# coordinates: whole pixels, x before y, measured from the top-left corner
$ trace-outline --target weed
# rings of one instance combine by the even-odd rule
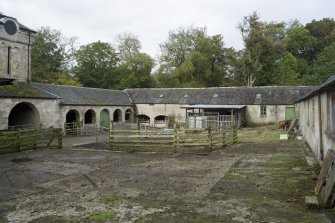
[[[115,217],[117,214],[117,212],[113,211],[97,211],[99,212],[95,212],[91,214],[91,215],[86,218],[87,220],[99,223],[101,222],[101,223],[111,219]]]
[[[109,205],[113,205],[115,202],[119,200],[119,197],[115,194],[113,194],[109,196],[104,199],[104,203]]]

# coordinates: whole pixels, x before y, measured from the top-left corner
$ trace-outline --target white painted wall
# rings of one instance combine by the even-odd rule
[[[320,151],[320,138],[322,138],[323,150],[324,158],[329,150],[335,147],[335,135],[332,133],[331,126],[335,127],[333,123],[335,123],[335,120],[331,120],[331,110],[328,110],[329,99],[327,99],[327,92],[320,93],[321,107],[321,121],[319,115],[319,99],[318,95],[300,102],[296,106],[300,129],[305,140],[306,140],[315,156],[321,165],[322,159]],[[319,128],[321,123],[321,129]],[[313,102],[314,104],[314,110],[313,107]]]
[[[181,108],[188,105],[182,104],[136,104],[137,110],[137,115],[146,115],[151,118],[150,119],[150,124],[154,124],[154,119],[156,116],[163,115],[167,116],[171,115],[175,115],[178,119],[179,118],[185,122],[186,118],[186,112],[185,108]]]

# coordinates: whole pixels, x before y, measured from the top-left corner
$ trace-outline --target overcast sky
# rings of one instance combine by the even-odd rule
[[[243,17],[248,15],[255,11],[259,13],[262,21],[287,21],[297,19],[304,24],[314,19],[318,20],[327,17],[334,17],[335,1],[331,0],[213,0],[79,0],[0,0],[0,12],[16,18],[23,24],[33,29],[37,29],[42,26],[47,26],[59,30],[67,37],[75,36],[79,38],[79,43],[84,44],[100,40],[108,42],[112,42],[117,34],[127,32],[137,35],[143,46],[143,51],[149,53],[152,57],[160,54],[159,44],[167,40],[169,30],[173,30],[181,26],[206,26],[209,35],[222,34],[226,47],[233,47],[240,50],[243,46],[240,35],[236,27]]]

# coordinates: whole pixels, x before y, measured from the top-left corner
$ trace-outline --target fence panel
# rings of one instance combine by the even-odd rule
[[[62,148],[62,130],[54,128],[49,128],[47,129],[19,129],[15,131],[0,131],[0,154],[3,154],[23,151],[28,150],[38,149],[45,148]]]
[[[210,150],[218,148],[222,148],[227,145],[237,142],[237,133],[236,128],[231,128],[230,130],[218,131],[214,130],[210,127],[206,129],[186,129],[144,130],[116,130],[114,129],[110,130],[109,141],[109,148],[112,150],[125,150],[148,151],[162,151],[167,152],[204,150]]]

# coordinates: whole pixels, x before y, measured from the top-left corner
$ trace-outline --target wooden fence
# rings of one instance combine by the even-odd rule
[[[154,130],[110,130],[109,143],[109,149],[114,150],[119,150],[152,151],[163,151],[170,152],[203,150],[211,150],[217,148],[222,148],[229,144],[237,143],[237,129],[233,128],[223,131],[213,131],[211,127],[206,129],[176,129]]]
[[[50,128],[46,129],[20,129],[13,131],[0,131],[0,154],[4,154],[23,151],[30,150],[46,148],[62,148],[62,130],[57,128]]]

